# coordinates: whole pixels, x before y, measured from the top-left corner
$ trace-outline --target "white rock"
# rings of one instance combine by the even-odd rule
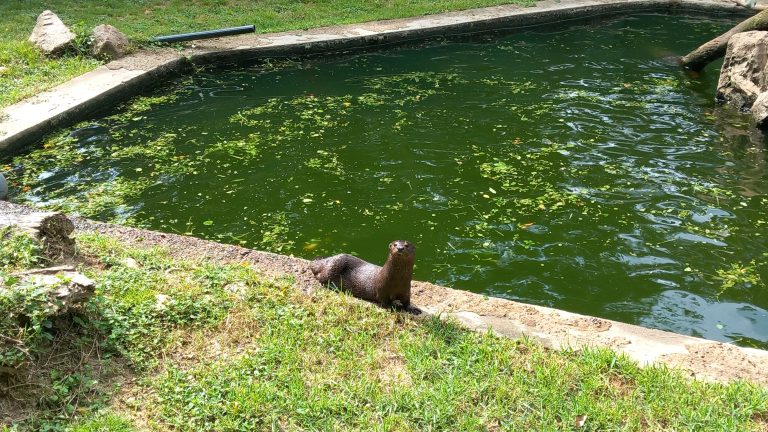
[[[41,48],[45,54],[51,56],[59,54],[72,44],[76,36],[69,29],[51,10],[46,10],[38,16],[36,24],[30,36],[29,41]]]
[[[156,309],[161,310],[165,310],[167,307],[167,302],[168,304],[171,300],[172,301],[171,297],[161,293],[157,293],[159,294],[156,294],[156,303],[155,305]]]
[[[132,258],[128,257],[126,257],[121,261],[123,265],[129,268],[136,269],[140,267],[137,261]]]
[[[246,297],[248,289],[247,285],[243,281],[238,281],[226,285],[224,288],[226,291],[231,293],[240,299],[244,299]]]

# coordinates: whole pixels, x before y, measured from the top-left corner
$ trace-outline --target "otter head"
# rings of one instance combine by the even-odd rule
[[[395,257],[406,256],[413,257],[415,254],[415,246],[411,242],[404,240],[395,240],[389,244],[389,249],[390,255]]]

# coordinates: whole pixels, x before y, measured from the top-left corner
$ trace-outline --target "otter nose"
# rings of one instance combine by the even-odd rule
[[[398,244],[397,243],[396,248],[398,252],[403,252],[401,251],[405,250],[405,246],[402,244]]]

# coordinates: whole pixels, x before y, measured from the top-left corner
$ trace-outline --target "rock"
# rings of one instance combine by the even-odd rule
[[[762,31],[752,31],[735,34],[730,38],[719,79],[717,91],[717,99],[744,111],[750,110],[759,94],[768,90],[768,75],[766,69],[768,46],[768,32]]]
[[[720,74],[717,92],[717,99],[742,111],[750,111],[757,126],[763,128],[768,127],[768,69],[768,31],[751,31],[734,34],[729,40],[723,65]]]
[[[69,29],[51,10],[46,10],[38,16],[36,24],[29,38],[30,41],[43,50],[46,55],[53,56],[60,54],[67,48],[71,46],[76,36]]]
[[[227,292],[229,292],[241,300],[246,298],[248,289],[247,285],[244,282],[239,281],[227,284],[224,288]]]
[[[27,271],[21,274],[23,280],[47,291],[49,305],[46,309],[53,315],[63,315],[67,313],[73,308],[88,301],[95,291],[95,281],[67,266],[61,266]]]
[[[752,116],[757,127],[764,128],[768,127],[768,92],[762,92],[757,96],[756,100],[751,108]]]
[[[133,269],[138,269],[140,266],[136,260],[132,258],[128,257],[125,257],[121,262],[125,267]]]
[[[23,232],[27,233],[41,241],[43,248],[43,254],[52,261],[71,257],[76,254],[75,240],[68,236],[74,231],[74,223],[61,213],[51,212],[36,212],[25,214],[16,214],[12,213],[0,214],[0,227],[15,227]]]
[[[116,28],[110,25],[103,24],[94,28],[92,32],[92,41],[91,52],[93,56],[112,60],[120,58],[126,55],[130,47],[130,43],[126,36]]]
[[[2,173],[0,173],[0,200],[4,200],[7,199],[8,195],[8,185],[6,180]]]
[[[157,293],[159,294],[156,294],[156,299],[155,308],[158,310],[162,310],[160,311],[167,309],[167,304],[172,301],[171,297],[161,293]]]

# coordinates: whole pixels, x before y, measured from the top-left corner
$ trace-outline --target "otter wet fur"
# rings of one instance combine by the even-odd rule
[[[347,254],[341,254],[325,258],[316,258],[310,265],[310,269],[318,281],[322,284],[331,283],[340,289],[351,292],[353,296],[377,303],[383,307],[390,308],[396,300],[401,304],[402,308],[407,310],[410,305],[411,282],[415,258],[415,247],[412,243],[402,240],[396,240],[389,244],[389,253],[385,264],[381,267],[367,262],[357,257]]]

